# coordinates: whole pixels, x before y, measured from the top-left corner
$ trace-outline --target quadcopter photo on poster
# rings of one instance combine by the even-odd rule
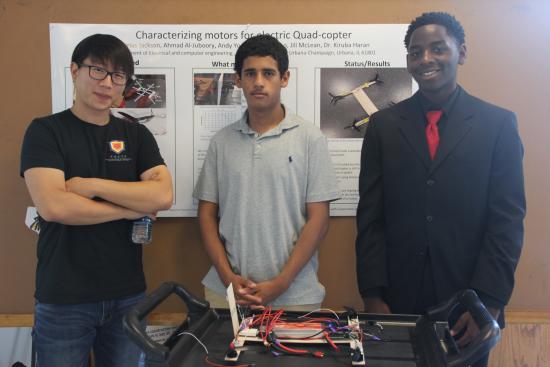
[[[116,102],[112,110],[114,115],[132,122],[144,124],[154,135],[163,135],[167,133],[166,107],[166,75],[162,74],[135,74],[133,81],[126,89],[120,101]]]
[[[410,75],[405,68],[369,68],[363,69],[353,68],[322,68],[321,72],[320,95],[320,128],[327,138],[350,138],[355,139],[364,137],[365,129],[371,115],[379,110],[386,108],[410,96],[412,85]]]

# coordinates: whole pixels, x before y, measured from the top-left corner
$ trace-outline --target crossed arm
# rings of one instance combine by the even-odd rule
[[[328,231],[329,221],[329,202],[322,202],[306,203],[306,209],[308,218],[289,258],[285,265],[277,277],[260,283],[256,283],[233,272],[226,255],[224,247],[219,236],[218,217],[218,204],[206,201],[199,201],[199,222],[204,245],[207,252],[223,283],[227,286],[232,283],[239,304],[266,305],[287,290],[296,276],[311,258]]]
[[[159,165],[143,172],[140,176],[141,181],[131,182],[125,182],[96,178],[88,178],[74,177],[66,181],[66,186],[67,190],[88,198],[99,197],[107,201],[126,208],[143,213],[154,213],[160,210],[165,210],[170,208],[172,204],[172,183],[170,174],[165,165]]]
[[[168,209],[172,203],[172,187],[170,174],[165,166],[159,165],[142,173],[140,177],[142,181],[136,182],[122,182],[93,178],[85,178],[75,177],[65,182],[64,172],[58,169],[39,167],[28,169],[24,174],[26,184],[32,199],[39,213],[45,220],[70,225],[91,225],[119,219],[135,219],[148,215],[153,215],[159,210]],[[99,197],[106,201],[91,200],[93,197]]]

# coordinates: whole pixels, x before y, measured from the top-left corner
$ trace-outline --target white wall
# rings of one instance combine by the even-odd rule
[[[11,327],[9,328],[0,328],[0,366],[5,367],[11,367],[16,362],[21,362],[28,367],[31,367],[31,350],[32,346],[31,329],[30,327],[21,327],[19,328]]]

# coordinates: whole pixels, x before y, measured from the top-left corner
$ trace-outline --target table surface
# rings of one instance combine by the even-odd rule
[[[363,343],[367,367],[406,367],[427,366],[423,356],[427,353],[437,353],[437,351],[422,351],[415,330],[415,326],[420,316],[404,315],[380,315],[382,319],[374,318],[370,314],[371,318],[365,318],[361,315],[361,321],[379,321],[384,327],[381,332],[376,328],[367,324],[363,325],[364,330],[380,337],[380,341],[366,339]],[[345,344],[340,344],[340,351],[336,351],[327,345],[303,345],[304,348],[311,350],[319,350],[325,352],[325,358],[316,358],[312,356],[299,356],[285,355],[275,356],[260,343],[247,342],[236,365],[249,364],[265,367],[295,367],[352,366],[349,346]],[[196,335],[206,346],[209,351],[209,359],[223,364],[223,360],[233,336],[231,322],[227,314],[221,312],[219,318],[211,323],[201,335]],[[169,361],[169,367],[188,367],[208,366],[205,360],[206,354],[204,348],[190,336],[183,334],[174,348],[175,350],[180,344],[191,343],[192,347],[189,352],[177,354],[175,352]]]

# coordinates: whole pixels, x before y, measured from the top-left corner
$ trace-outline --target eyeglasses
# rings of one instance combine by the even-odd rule
[[[110,76],[113,84],[117,85],[122,86],[126,85],[128,78],[127,74],[123,72],[118,72],[116,71],[110,72],[101,67],[82,63],[79,63],[78,66],[81,67],[88,67],[89,71],[89,75],[91,79],[98,80],[104,80],[108,76]]]

